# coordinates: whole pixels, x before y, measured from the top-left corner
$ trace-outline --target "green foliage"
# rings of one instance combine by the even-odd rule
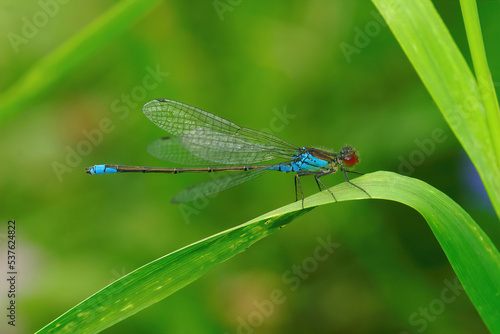
[[[0,148],[7,162],[0,176],[4,204],[12,217],[21,217],[27,241],[46,259],[36,278],[40,288],[31,295],[25,295],[26,313],[32,314],[26,327],[37,328],[93,289],[92,282],[101,287],[110,269],[123,263],[133,266],[166,252],[161,246],[183,245],[248,215],[254,216],[256,207],[274,206],[289,192],[277,177],[253,188],[249,185],[204,205],[189,207],[196,215],[185,218],[187,225],[179,224],[182,216],[168,203],[170,197],[194,180],[174,178],[89,178],[82,168],[95,163],[152,164],[143,151],[148,141],[163,135],[141,118],[140,105],[155,97],[170,98],[193,104],[250,127],[267,126],[286,138],[303,145],[332,145],[353,144],[362,151],[362,170],[392,169],[415,148],[414,140],[430,135],[427,126],[443,129],[430,104],[412,82],[414,74],[399,54],[389,51],[394,40],[382,31],[375,42],[352,54],[346,63],[337,44],[352,38],[353,29],[365,24],[370,7],[345,15],[354,6],[366,6],[364,2],[311,2],[279,3],[243,2],[223,13],[213,12],[216,22],[210,19],[212,2],[200,2],[197,7],[180,2],[126,1],[117,4],[53,51],[46,32],[48,49],[31,57],[21,53],[19,58],[6,52],[0,64],[14,69],[9,77],[15,79],[0,96],[0,121],[4,138]],[[205,274],[209,269],[239,253],[306,212],[309,222],[334,222],[327,225],[341,235],[354,259],[364,263],[365,275],[353,276],[344,266],[345,282],[360,280],[348,297],[356,301],[367,294],[358,286],[368,286],[375,291],[374,314],[394,314],[396,320],[386,319],[384,330],[408,326],[408,317],[419,305],[435,298],[435,287],[429,281],[441,281],[448,265],[439,263],[439,250],[426,257],[423,237],[415,232],[416,218],[407,211],[380,201],[365,210],[352,209],[347,202],[311,210],[315,207],[332,203],[332,197],[325,191],[307,198],[305,211],[297,202],[175,251],[135,270],[93,295],[40,330],[45,332],[98,332],[163,299]],[[475,1],[460,1],[475,72],[475,78],[430,1],[374,1],[452,130],[478,170],[497,213],[500,208],[499,136],[498,107],[486,59]],[[472,302],[489,330],[499,333],[499,254],[494,244],[464,210],[443,193],[419,180],[379,171],[353,180],[376,198],[399,202],[416,209],[427,221]],[[418,177],[442,189],[463,206],[474,207],[461,197],[456,170],[458,150],[451,139],[440,146],[435,144],[418,171]],[[216,300],[207,308],[200,299],[178,306],[151,310],[165,327],[177,320],[184,333],[192,325],[221,332],[220,319],[206,321],[195,313],[214,318]],[[114,133],[107,135],[59,182],[50,166],[53,161],[67,161],[66,149],[87,140],[81,129],[92,131],[105,118],[111,119]],[[117,99],[144,83],[144,69],[156,64],[173,77],[147,91],[146,98],[126,104],[128,113],[114,111]],[[318,232],[312,224],[287,231],[293,247],[262,257],[259,251],[250,255],[274,269],[294,259],[291,249],[303,255],[303,235]],[[456,299],[464,313],[445,311],[439,318],[444,332],[453,331],[474,316],[470,304]],[[331,319],[326,286],[312,283],[299,304],[325,310]],[[305,322],[281,331],[311,331],[328,328],[299,306],[288,318],[300,317]],[[340,202],[364,198],[363,192],[345,183],[331,188]],[[399,221],[410,221],[404,228],[416,244],[400,247]],[[323,277],[341,276],[337,265],[323,269]],[[274,112],[276,101],[286,101],[287,116]],[[63,26],[74,30],[73,15],[59,11],[68,21]],[[64,10],[81,10],[90,6],[71,2]],[[470,215],[487,220],[489,213],[476,209]],[[134,316],[121,325],[134,333]],[[38,45],[34,38],[26,48],[36,54]],[[363,316],[358,307],[346,318],[353,319]],[[332,20],[332,14],[349,17],[354,21]],[[395,267],[398,255],[406,265],[416,268]],[[148,13],[148,17],[133,29],[132,24]],[[34,65],[27,67],[22,58],[34,59]],[[199,285],[193,295],[207,295]],[[140,319],[138,328],[152,321]],[[393,280],[396,271],[404,279]],[[473,332],[482,324],[477,318]],[[380,325],[381,320],[362,323]],[[378,241],[365,246],[372,237]],[[225,265],[239,265],[232,260]]]
[[[383,16],[451,128],[475,165],[489,194],[496,211],[500,215],[500,122],[498,106],[484,51],[475,1],[462,1],[463,10],[471,49],[476,70],[476,79],[473,75],[466,62],[431,2],[427,0],[412,1],[372,0]]]
[[[324,191],[306,199],[304,211],[299,202],[285,206],[250,221],[197,242],[156,260],[136,270],[105,288],[81,303],[42,329],[38,333],[73,333],[75,329],[87,333],[96,333],[159,301],[204,275],[211,268],[245,250],[256,242],[275,232],[303,214],[318,206],[335,203],[333,198],[328,192]],[[464,210],[446,195],[422,181],[387,172],[377,172],[356,179],[356,184],[363,188],[375,199],[382,199],[400,202],[417,210],[427,221],[471,299],[492,332],[500,332],[500,301],[497,297],[500,286],[500,254],[488,237]],[[338,202],[368,198],[360,190],[346,183],[330,188],[336,195]]]
[[[486,59],[477,10],[475,1],[462,0],[461,4],[471,52],[476,73],[474,77],[466,62],[431,2],[427,0],[405,2],[388,0],[372,0],[385,19],[445,118],[476,167],[483,181],[498,215],[500,215],[500,127],[499,108]],[[439,236],[437,236],[453,267],[469,295],[483,319],[491,331],[495,333],[500,332],[500,318],[498,306],[490,308],[478,303],[486,298],[488,294],[494,298],[500,294],[500,288],[495,282],[500,279],[499,271],[498,252],[493,253],[494,262],[488,261],[490,248],[479,252],[479,257],[473,260],[485,273],[487,279],[471,280],[464,278],[460,273],[470,268],[472,258],[462,257],[456,252],[448,253]],[[463,233],[460,228],[457,232],[451,226],[444,231],[447,241],[455,243],[455,248],[462,247],[477,251],[477,246],[474,242],[455,239],[456,233]],[[486,295],[480,297],[474,294],[478,291],[489,291]],[[480,241],[484,235],[477,235]],[[458,213],[449,212],[453,215]]]

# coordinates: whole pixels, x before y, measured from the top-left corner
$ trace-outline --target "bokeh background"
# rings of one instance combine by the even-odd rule
[[[168,202],[179,190],[210,177],[205,175],[115,175],[95,177],[84,174],[84,167],[101,163],[162,166],[169,165],[146,154],[147,143],[166,134],[142,115],[141,105],[154,98],[174,99],[210,111],[246,127],[265,129],[300,146],[317,146],[337,151],[346,143],[358,148],[361,156],[358,172],[388,170],[419,178],[440,189],[464,207],[498,245],[500,238],[496,218],[474,170],[388,28],[370,1],[220,1],[162,1],[129,25],[127,29],[68,68],[67,72],[0,123],[0,208],[2,253],[6,254],[7,220],[17,219],[19,273],[18,326],[12,330],[2,321],[2,333],[27,333],[35,331],[108,284],[136,268],[188,244],[244,222],[294,200],[293,176],[275,172],[204,201],[177,206]],[[404,205],[380,200],[364,200],[320,207],[209,272],[204,277],[166,299],[112,327],[104,333],[484,333],[488,332],[465,293],[457,286],[455,274],[422,216]],[[4,94],[37,63],[119,2],[105,1],[75,1],[59,4],[58,11],[25,42],[13,47],[11,33],[21,35],[23,26],[44,8],[38,1],[1,1],[0,6],[0,89]],[[499,2],[479,1],[479,9],[492,75],[500,83]],[[436,6],[469,64],[470,59],[458,1],[435,1]],[[310,261],[320,240],[330,240],[338,245],[333,254],[293,285],[283,278]],[[276,288],[284,293],[285,301],[266,313],[258,309]],[[328,186],[343,182],[341,174],[323,178]],[[318,191],[313,180],[303,180],[306,194]],[[0,300],[6,297],[4,279]]]

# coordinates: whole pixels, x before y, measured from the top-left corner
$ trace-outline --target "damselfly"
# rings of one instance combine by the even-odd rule
[[[191,172],[203,173],[228,171],[229,174],[188,187],[179,193],[172,200],[173,204],[187,202],[219,192],[255,178],[273,170],[283,172],[295,172],[295,197],[297,202],[299,189],[301,194],[303,207],[304,201],[300,176],[313,175],[320,190],[322,185],[335,199],[334,193],[319,179],[323,176],[342,171],[347,182],[370,196],[366,191],[349,180],[347,173],[363,174],[345,169],[355,166],[359,161],[357,153],[351,146],[342,147],[339,154],[309,147],[298,147],[271,134],[242,127],[230,121],[184,103],[163,99],[157,99],[144,104],[143,113],[159,127],[176,137],[165,137],[152,142],[147,149],[150,154],[158,159],[181,164],[208,167],[189,167],[183,168],[107,165],[97,165],[85,169],[86,173],[94,175],[131,172],[140,173],[166,173],[173,174]],[[280,158],[282,162],[258,164]]]

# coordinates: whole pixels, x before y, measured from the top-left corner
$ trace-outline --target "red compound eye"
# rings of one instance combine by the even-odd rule
[[[354,154],[347,154],[347,155],[343,157],[343,162],[345,166],[350,167],[351,167],[358,163],[358,159],[356,155]]]

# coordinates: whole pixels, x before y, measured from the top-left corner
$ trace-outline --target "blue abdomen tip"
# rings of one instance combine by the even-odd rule
[[[107,167],[107,165],[95,165],[90,170],[92,175],[99,175],[116,173],[117,171],[117,170],[113,168]]]

